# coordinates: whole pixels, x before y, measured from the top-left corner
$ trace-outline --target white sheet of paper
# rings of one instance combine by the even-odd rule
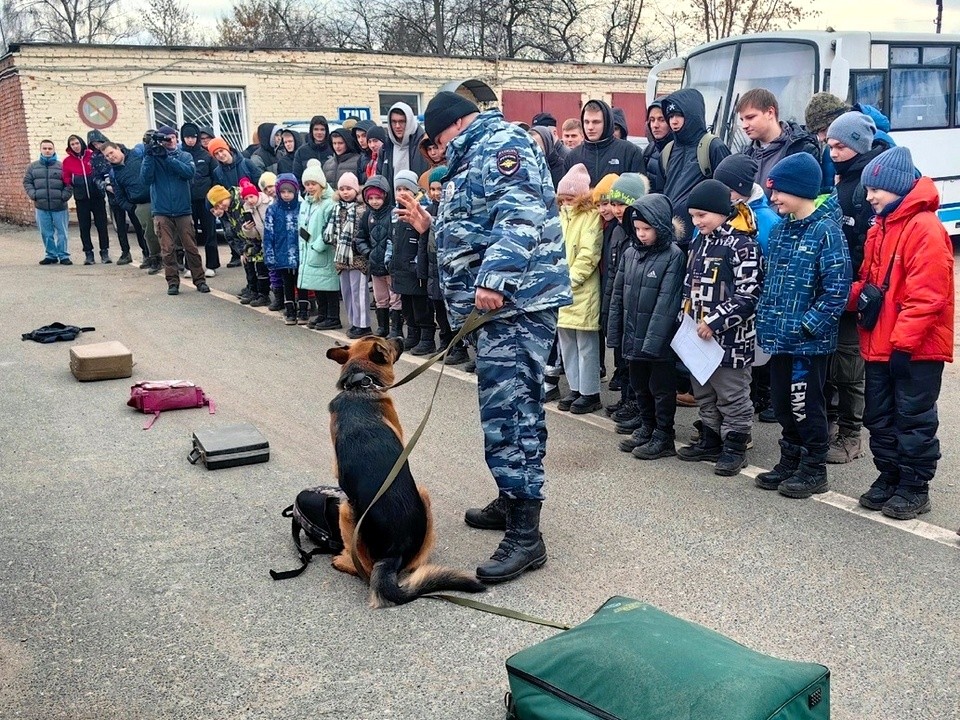
[[[679,328],[671,343],[671,347],[677,354],[684,364],[701,385],[706,384],[710,377],[719,366],[724,356],[724,350],[715,339],[704,340],[697,335],[697,324],[690,315],[684,314]]]

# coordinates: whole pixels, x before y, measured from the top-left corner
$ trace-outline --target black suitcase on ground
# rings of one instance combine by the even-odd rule
[[[202,460],[207,469],[217,469],[266,462],[270,459],[269,442],[252,424],[241,423],[202,429],[193,433],[193,449],[187,458],[193,465]]]

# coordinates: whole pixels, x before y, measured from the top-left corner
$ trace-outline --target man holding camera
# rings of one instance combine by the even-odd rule
[[[195,287],[199,292],[208,293],[209,288],[205,280],[205,271],[197,248],[192,214],[191,185],[195,170],[191,155],[177,147],[177,131],[169,126],[162,126],[155,132],[149,133],[144,137],[145,155],[141,169],[141,180],[150,187],[152,211],[160,241],[162,259],[168,287],[168,295],[177,295],[179,291],[179,279],[175,239],[179,237]]]

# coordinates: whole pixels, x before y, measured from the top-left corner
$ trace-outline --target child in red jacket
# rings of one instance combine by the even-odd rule
[[[940,198],[930,177],[916,178],[910,150],[898,146],[879,155],[863,169],[861,181],[876,215],[875,225],[868,231],[864,261],[857,281],[853,283],[848,309],[860,309],[860,348],[866,364],[864,423],[870,433],[870,447],[880,476],[860,498],[859,505],[899,520],[913,519],[930,510],[929,487],[940,457],[937,406],[945,362],[953,362],[954,292],[953,253],[950,239],[936,215]],[[865,329],[864,318],[870,315],[870,295],[877,315],[875,324]]]

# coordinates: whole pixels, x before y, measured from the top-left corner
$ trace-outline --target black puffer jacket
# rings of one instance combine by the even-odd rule
[[[191,185],[191,197],[192,201],[204,200],[213,183],[212,175],[215,164],[210,154],[202,146],[199,141],[199,133],[200,129],[196,124],[187,122],[181,125],[181,139],[189,133],[198,138],[193,147],[181,142],[181,149],[191,155],[194,163],[195,173]]]
[[[329,124],[325,117],[321,115],[312,117],[304,145],[296,151],[294,159],[294,173],[302,185],[302,175],[310,159],[316,159],[322,164],[333,155],[329,140]],[[321,125],[327,130],[324,140],[320,143],[315,143],[313,139],[313,132],[316,127]]]
[[[399,221],[392,224],[392,256],[389,264],[392,288],[397,294],[426,296],[429,271],[427,259],[427,251],[428,233],[420,233],[408,223]]]
[[[628,244],[622,256],[611,300],[607,337],[608,347],[621,347],[625,360],[672,360],[670,343],[676,331],[683,290],[685,271],[685,255],[675,243],[671,203],[664,195],[646,195],[624,212],[624,228],[628,235]],[[657,239],[652,246],[643,246],[636,237],[632,222],[638,217],[655,228]]]
[[[255,150],[251,153],[249,158],[255,167],[262,172],[277,172],[277,166],[276,149],[273,143],[273,139],[280,127],[272,123],[261,123],[258,127],[257,133],[258,145]]]
[[[300,133],[288,129],[283,131],[281,143],[276,152],[277,164],[276,174],[278,175],[286,173],[295,174],[294,170],[295,162],[295,154],[303,145],[303,141]],[[285,146],[285,140],[288,136],[293,138],[294,147],[292,151],[288,151]]]
[[[391,239],[392,223],[392,207],[386,202],[378,211],[368,207],[360,221],[355,243],[357,251],[368,259],[369,275],[381,277],[389,274],[386,258]],[[376,187],[380,189],[388,196],[389,192],[389,185],[383,176],[373,176],[366,182],[365,187]]]
[[[688,210],[688,200],[693,188],[705,179],[697,158],[697,151],[700,140],[707,132],[705,116],[705,102],[701,93],[693,88],[684,88],[663,99],[662,106],[665,117],[669,116],[674,105],[684,117],[684,125],[675,135],[666,172],[663,192],[672,202],[675,216],[680,218],[684,225],[684,236],[681,242],[682,247],[687,247],[693,234],[693,227]],[[709,145],[710,168],[716,168],[723,159],[732,153],[719,138],[714,138]]]
[[[38,210],[58,212],[68,209],[67,203],[72,195],[72,188],[64,183],[62,175],[62,166],[55,156],[47,162],[40,160],[35,161],[29,165],[24,176],[23,185],[25,191]]]
[[[628,245],[628,241],[622,225],[614,218],[604,227],[601,263],[601,276],[603,296],[601,302],[601,327],[606,328],[608,323],[610,303],[613,291],[616,275],[618,271],[623,252]]]
[[[133,211],[137,205],[150,203],[150,187],[143,182],[141,175],[141,170],[144,156],[136,152],[126,151],[123,165],[113,165],[111,170],[114,183],[114,194],[117,204],[126,211]]]
[[[566,171],[580,162],[585,165],[590,176],[590,187],[595,186],[603,176],[611,173],[620,174],[627,172],[635,172],[640,173],[644,170],[642,153],[638,147],[627,140],[616,139],[613,135],[614,119],[612,109],[604,101],[591,101],[598,103],[602,109],[604,120],[604,129],[600,140],[594,142],[585,139],[582,144],[566,155],[565,167]],[[583,112],[581,112],[581,123],[583,118]]]

